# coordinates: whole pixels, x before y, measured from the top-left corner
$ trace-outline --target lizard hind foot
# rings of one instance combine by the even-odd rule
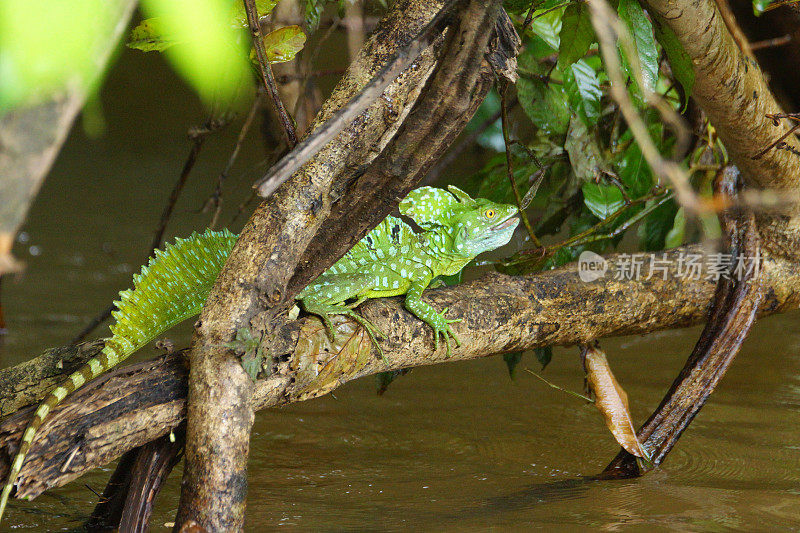
[[[387,337],[373,324],[368,320],[346,305],[333,305],[313,303],[305,303],[304,307],[306,311],[320,317],[324,325],[329,338],[332,342],[336,342],[336,329],[333,325],[330,318],[332,316],[339,315],[346,316],[360,325],[367,333],[373,346],[375,347],[384,363],[388,365],[388,361],[377,339]]]

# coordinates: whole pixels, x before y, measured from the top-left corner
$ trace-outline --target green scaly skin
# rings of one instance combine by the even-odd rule
[[[478,254],[503,246],[510,240],[519,221],[516,206],[495,203],[485,199],[473,199],[456,187],[450,185],[449,192],[431,187],[422,187],[411,192],[399,205],[401,214],[408,216],[425,231],[418,235],[402,220],[389,216],[367,235],[352,249],[308,286],[297,297],[306,311],[321,316],[329,332],[333,331],[328,316],[339,314],[349,316],[364,326],[381,355],[382,351],[375,338],[378,329],[351,309],[366,299],[401,295],[406,294],[405,307],[434,330],[434,350],[438,350],[440,334],[446,345],[446,356],[451,352],[450,338],[460,344],[449,325],[457,320],[445,319],[447,308],[440,313],[422,300],[421,294],[437,276],[456,274]]]
[[[399,204],[401,213],[413,219],[425,232],[418,235],[400,219],[389,216],[296,297],[306,311],[321,316],[331,335],[330,315],[340,314],[350,316],[365,328],[379,352],[383,355],[375,336],[381,332],[352,309],[367,299],[406,294],[405,307],[434,329],[436,351],[441,334],[450,353],[450,336],[459,344],[449,325],[456,320],[445,319],[447,308],[440,313],[420,299],[421,294],[437,276],[456,274],[479,253],[500,247],[509,241],[518,222],[516,207],[473,198],[451,185],[449,192],[427,186],[413,191]],[[198,314],[238,237],[224,229],[220,232],[209,231],[176,241],[155,255],[139,274],[134,276],[134,289],[121,292],[113,315],[116,321],[100,355],[90,360],[60,385],[51,391],[38,407],[22,438],[0,501],[0,519],[36,433],[52,409],[71,393],[88,381],[111,369],[169,328]]]
[[[140,274],[133,275],[134,289],[121,292],[119,301],[115,302],[117,310],[112,314],[116,321],[111,327],[112,337],[108,338],[101,353],[90,360],[49,393],[38,407],[21,440],[0,499],[0,519],[3,513],[11,492],[37,431],[51,410],[67,396],[88,381],[111,369],[169,328],[199,313],[236,239],[236,235],[224,230],[220,232],[208,231],[202,234],[193,234],[189,239],[177,239],[175,244],[167,246],[164,251],[158,250],[147,266],[143,267]]]

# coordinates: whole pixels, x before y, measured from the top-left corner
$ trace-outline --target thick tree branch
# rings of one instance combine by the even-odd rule
[[[327,342],[319,321],[312,317],[288,324],[278,332],[290,350],[272,377],[257,381],[251,398],[254,410],[319,396],[352,379],[390,369],[457,361],[555,344],[570,345],[611,336],[647,333],[661,329],[689,326],[704,322],[714,296],[715,284],[712,280],[679,277],[675,265],[680,254],[702,253],[699,246],[689,246],[667,252],[666,258],[673,267],[664,281],[659,274],[648,280],[600,280],[589,283],[580,282],[575,264],[534,275],[515,277],[496,274],[456,287],[427,291],[425,299],[438,308],[450,307],[452,315],[464,320],[454,325],[463,344],[447,359],[443,349],[432,355],[432,335],[429,327],[404,310],[401,298],[373,300],[361,307],[361,311],[391,336],[382,343],[390,366],[371,356],[364,364],[332,353],[313,354],[305,347]],[[40,430],[20,478],[19,497],[33,497],[53,486],[59,486],[96,467],[106,464],[127,451],[169,433],[186,418],[187,371],[178,353],[122,368],[102,377],[66,400]],[[800,307],[800,272],[791,260],[766,258],[762,278],[765,296],[758,311],[763,315]],[[0,478],[7,473],[9,459],[32,412],[30,407],[0,423]],[[67,468],[63,468],[69,455],[73,456]],[[369,339],[360,340],[368,347]]]
[[[787,150],[773,150],[759,159],[753,158],[788,130],[785,126],[775,127],[765,115],[782,111],[771,92],[758,65],[742,52],[728,29],[715,1],[711,0],[645,0],[650,10],[657,18],[656,22],[670,26],[692,60],[695,73],[695,83],[692,95],[711,121],[734,162],[742,172],[747,184],[765,188],[789,190],[795,193],[800,189],[800,158]],[[786,139],[791,147],[800,149],[797,138]]]
[[[253,384],[243,370],[237,353],[225,347],[243,327],[252,335],[271,339],[275,330],[285,319],[280,316],[292,302],[298,287],[289,287],[289,280],[297,269],[300,258],[314,238],[328,238],[318,231],[330,213],[335,183],[351,170],[349,163],[368,164],[394,135],[433,69],[436,46],[429,48],[387,88],[387,99],[381,98],[365,113],[346,127],[256,211],[242,232],[207,301],[199,321],[189,356],[191,370],[186,455],[182,496],[176,523],[183,524],[192,521],[210,530],[240,530],[243,524],[249,433],[253,418],[252,408],[248,403],[253,393]],[[441,4],[408,0],[396,4],[369,41],[321,112],[317,124],[325,121],[343,103],[359,92],[397,49],[416,37],[441,9]],[[345,249],[340,250],[314,265],[321,269],[327,268]],[[351,233],[353,228],[338,227],[335,232]],[[397,113],[385,113],[387,100]],[[492,7],[476,1],[486,11]]]

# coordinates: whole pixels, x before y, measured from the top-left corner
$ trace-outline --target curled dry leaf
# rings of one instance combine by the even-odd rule
[[[617,441],[623,448],[634,456],[648,460],[648,455],[637,438],[629,408],[627,395],[615,378],[611,370],[604,352],[596,348],[588,348],[585,353],[585,365],[587,382],[596,399],[594,403],[603,416],[607,426]]]
[[[306,321],[301,330],[295,356],[290,365],[296,376],[294,395],[301,399],[317,397],[337,387],[342,376],[351,376],[359,371],[369,362],[372,351],[372,343],[367,333],[361,326],[341,315],[336,315],[331,317],[336,340],[331,340],[321,321],[316,319]]]

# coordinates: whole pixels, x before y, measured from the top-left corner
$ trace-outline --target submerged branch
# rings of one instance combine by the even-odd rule
[[[718,282],[709,319],[694,349],[684,367],[657,409],[637,433],[638,439],[650,455],[651,463],[645,469],[627,450],[622,450],[600,476],[604,478],[625,478],[639,476],[645,471],[662,463],[681,435],[701,409],[724,375],[737,354],[754,323],[759,309],[766,296],[760,274],[761,244],[753,214],[749,212],[728,212],[720,216],[721,225],[725,229],[732,266],[744,259],[751,259],[753,268],[740,277],[721,278]],[[739,171],[730,166],[718,175],[716,186],[719,192],[730,197],[735,197]]]

